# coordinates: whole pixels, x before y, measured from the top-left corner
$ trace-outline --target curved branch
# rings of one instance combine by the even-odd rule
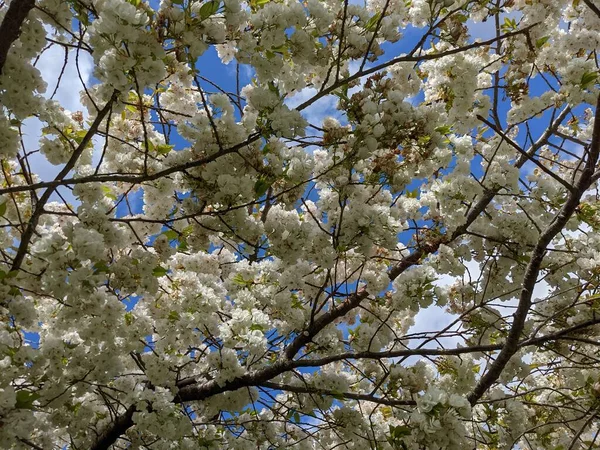
[[[592,183],[594,171],[598,160],[600,148],[600,95],[597,101],[593,133],[591,142],[588,148],[586,164],[573,190],[569,193],[566,201],[558,213],[539,238],[526,270],[518,305],[507,339],[502,349],[488,371],[484,374],[468,397],[469,402],[474,405],[497,380],[511,358],[518,351],[518,343],[525,326],[525,322],[532,304],[532,296],[539,272],[549,244],[552,240],[563,228],[574,213],[584,193]]]
[[[29,13],[35,5],[35,0],[15,0],[12,1],[0,26],[0,75],[1,75],[11,46],[18,38],[21,32],[21,26]]]
[[[318,367],[342,360],[377,359],[416,356],[445,356],[502,350],[505,344],[495,344],[449,349],[429,349],[425,348],[396,350],[380,352],[371,352],[345,353],[318,359],[282,360],[269,367],[244,375],[228,382],[220,384],[214,380],[199,384],[192,378],[183,380],[178,384],[179,391],[173,402],[179,404],[191,401],[201,401],[218,394],[252,386],[260,386],[291,391],[297,387],[277,384],[270,381],[275,377],[296,368]],[[134,424],[132,418],[136,407],[132,405],[103,432],[90,450],[106,450]],[[569,334],[600,323],[600,317],[573,326],[549,335],[536,337],[525,340],[517,344],[518,348],[537,345],[558,340],[569,340]],[[356,400],[374,401],[382,404],[385,399],[357,394],[351,394],[356,396]],[[408,402],[401,405],[395,404],[390,406],[409,406]]]
[[[171,167],[152,174],[116,174],[94,175],[86,177],[66,179],[58,181],[43,182],[22,186],[14,186],[0,189],[0,195],[9,193],[27,191],[62,185],[71,185],[94,182],[120,182],[136,184],[155,180],[174,173],[184,172],[189,169],[203,165],[214,160],[219,157],[236,151],[256,141],[263,136],[259,133],[254,133],[244,141],[229,148],[224,149],[206,158]],[[348,83],[384,69],[392,65],[403,62],[417,62],[436,59],[488,45],[503,39],[528,32],[533,27],[538,24],[533,24],[523,29],[505,34],[499,37],[438,53],[434,53],[418,56],[407,55],[398,57],[374,67],[360,71],[335,83],[315,95],[294,109],[298,111],[302,111],[323,97],[330,94],[338,88]]]
[[[60,182],[73,168],[83,152],[97,131],[100,125],[111,109],[118,96],[118,92],[114,91],[111,97],[102,110],[100,110],[89,129],[78,146],[74,151],[70,159],[56,176],[52,187],[48,187],[38,201],[30,219],[21,237],[18,249],[13,261],[11,269],[13,271],[19,270],[24,259],[31,239],[41,216],[44,211],[45,205],[53,193],[60,184]]]

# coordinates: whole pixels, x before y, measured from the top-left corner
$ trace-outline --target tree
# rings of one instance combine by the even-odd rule
[[[600,201],[598,191],[600,140],[598,61],[600,9],[594,0],[373,0],[365,3],[345,0],[161,0],[14,0],[0,2],[0,314],[0,440],[6,449],[337,449],[590,449],[600,447]],[[36,68],[52,54],[53,71]]]

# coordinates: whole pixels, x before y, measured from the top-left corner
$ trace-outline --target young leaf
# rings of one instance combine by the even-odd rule
[[[159,277],[164,276],[168,273],[168,269],[163,267],[159,265],[154,268],[152,273],[155,277]]]
[[[550,36],[544,36],[544,37],[537,39],[535,44],[538,49],[540,48],[549,40]]]
[[[598,76],[598,72],[587,72],[582,75],[582,76],[580,84],[582,88],[586,89],[590,85],[595,82]]]
[[[364,28],[368,31],[375,31],[377,24],[378,23],[382,13],[378,12],[370,18],[367,22]]]
[[[159,155],[165,155],[169,153],[174,147],[174,145],[160,144],[155,147],[156,151]]]
[[[218,11],[220,4],[218,1],[212,0],[204,3],[201,7],[199,11],[200,19],[204,20],[216,13]]]
[[[16,393],[16,409],[32,409],[34,401],[40,398],[40,394],[34,392],[30,392],[25,390],[21,390]]]
[[[179,235],[175,230],[169,229],[165,231],[162,234],[166,236],[169,241],[172,241],[178,239]]]
[[[272,184],[273,183],[264,177],[260,177],[256,182],[254,188],[255,193],[258,197],[262,197],[268,190]]]

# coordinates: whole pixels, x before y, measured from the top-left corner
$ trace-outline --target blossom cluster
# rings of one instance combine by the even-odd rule
[[[461,2],[453,0],[369,0],[363,4],[333,0],[161,0],[40,0],[11,34],[3,21],[21,0],[11,0],[0,9],[0,21],[10,48],[0,64],[0,437],[6,449],[47,448],[265,449],[270,448],[484,449],[513,448],[552,449],[599,445],[596,413],[600,400],[600,367],[596,357],[600,328],[600,202],[597,192],[599,147],[597,53],[600,42],[600,14],[585,1],[527,0]],[[77,60],[86,52],[93,63],[91,82],[72,93],[82,108],[70,112],[56,97],[65,69],[54,81],[37,68],[41,57],[55,45]],[[476,35],[482,24],[498,24],[492,38]]]

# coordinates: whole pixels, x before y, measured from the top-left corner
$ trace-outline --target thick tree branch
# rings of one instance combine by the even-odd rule
[[[312,367],[321,367],[327,364],[343,360],[380,359],[416,356],[448,356],[496,351],[502,349],[505,344],[495,344],[447,349],[429,349],[425,348],[394,350],[379,352],[351,352],[315,359],[281,360],[269,367],[252,372],[225,383],[220,383],[214,380],[203,383],[198,383],[192,378],[186,379],[179,383],[179,391],[174,400],[175,403],[183,403],[191,401],[201,401],[218,394],[252,386],[262,386],[276,389],[289,390],[278,384],[270,381],[275,377],[293,369]],[[134,424],[132,418],[136,407],[130,406],[125,413],[117,418],[105,431],[91,448],[91,450],[106,450]],[[600,323],[600,318],[581,323],[549,335],[534,337],[517,343],[517,347],[537,346],[557,340],[569,340],[569,333],[577,332]],[[370,398],[354,398],[358,400],[374,401],[381,403],[378,398],[366,396]]]
[[[593,3],[592,0],[584,0],[584,2],[600,19],[600,8]]]
[[[13,0],[8,9],[0,27],[0,75],[2,74],[4,65],[5,65],[10,48],[14,42],[18,39],[21,31],[21,26],[29,13],[35,5],[35,0]]]
[[[103,433],[99,435],[95,443],[91,448],[93,450],[106,450],[118,440],[128,429],[134,425],[133,418],[133,414],[135,413],[136,409],[135,405],[131,405],[123,415],[117,417],[111,425]]]
[[[440,239],[430,244],[424,245],[392,268],[389,273],[389,278],[392,282],[402,273],[409,268],[419,263],[422,258],[437,251],[440,245],[451,242],[466,233],[469,227],[480,215],[495,197],[499,189],[485,193],[469,211],[464,224],[460,226],[448,237]],[[284,352],[285,358],[292,359],[302,347],[311,341],[324,328],[357,307],[370,294],[364,289],[352,295],[339,306],[328,311],[319,317],[288,346]],[[552,134],[553,130],[557,128],[568,114],[569,108],[565,108],[536,142],[523,154],[519,158],[515,164],[516,168],[521,168],[547,140]]]
[[[527,316],[531,307],[531,300],[541,266],[548,246],[552,240],[564,227],[575,211],[585,191],[590,187],[598,159],[600,148],[600,95],[597,101],[593,134],[587,153],[587,159],[583,170],[573,190],[569,193],[566,201],[558,213],[539,238],[526,270],[518,305],[511,328],[503,347],[489,369],[482,377],[468,397],[471,404],[475,404],[496,381],[499,377],[510,359],[518,351],[518,342],[524,329]]]

